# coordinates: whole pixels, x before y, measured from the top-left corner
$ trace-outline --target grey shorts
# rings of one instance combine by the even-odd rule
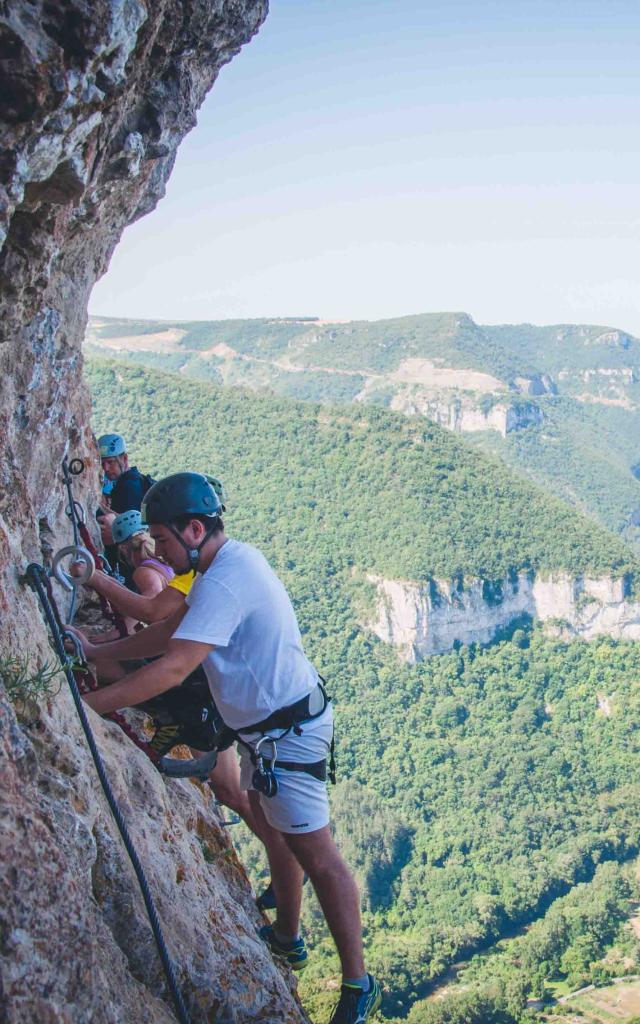
[[[291,834],[307,833],[319,830],[329,823],[329,808],[326,782],[322,782],[307,773],[278,769],[277,760],[274,771],[278,784],[278,791],[275,796],[269,798],[260,793],[260,803],[269,824],[278,831]],[[282,730],[273,730],[272,734],[277,744],[277,755],[280,760],[301,763],[313,763],[328,755],[333,731],[333,714],[330,704],[324,713],[317,719],[302,725],[302,736],[297,736],[292,732],[279,741]],[[241,789],[252,790],[252,777],[255,769],[248,750],[239,743],[241,780]],[[253,747],[261,736],[242,734],[243,741]],[[271,758],[271,747],[267,743],[262,749],[264,754]]]

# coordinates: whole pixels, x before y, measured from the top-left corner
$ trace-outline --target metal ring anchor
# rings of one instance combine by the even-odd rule
[[[84,584],[88,582],[95,570],[95,562],[92,555],[86,548],[75,545],[70,545],[61,549],[53,556],[51,569],[51,573],[64,589],[71,592],[80,584]],[[72,576],[63,569],[61,563],[63,559],[72,555],[75,560],[85,563],[85,568],[81,576]]]

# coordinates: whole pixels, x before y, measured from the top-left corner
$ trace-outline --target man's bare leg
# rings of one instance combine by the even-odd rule
[[[286,841],[284,835],[273,828],[267,821],[261,806],[259,793],[249,789],[248,795],[254,819],[258,826],[258,834],[266,848],[271,874],[271,879],[276,899],[277,908],[274,926],[277,937],[284,942],[298,938],[304,872]]]
[[[261,823],[255,820],[255,816],[246,791],[242,790],[240,784],[240,768],[235,749],[232,747],[219,753],[217,759],[215,767],[209,776],[209,783],[218,802],[238,814],[257,837],[262,840]],[[196,757],[201,752],[193,751]]]
[[[324,916],[337,948],[344,978],[359,978],[365,975],[360,914],[360,898],[355,880],[333,841],[328,825],[316,831],[304,834],[284,834],[282,837],[300,865],[308,874],[323,911]],[[281,908],[278,901],[278,915]]]

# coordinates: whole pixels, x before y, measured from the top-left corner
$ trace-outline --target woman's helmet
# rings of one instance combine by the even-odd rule
[[[112,529],[113,543],[120,544],[136,534],[147,531],[148,527],[142,520],[141,513],[137,510],[130,510],[118,515],[114,520],[112,524]]]

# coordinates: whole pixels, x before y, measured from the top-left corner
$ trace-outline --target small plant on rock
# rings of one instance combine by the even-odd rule
[[[40,703],[43,698],[50,698],[56,696],[59,692],[62,684],[63,674],[61,668],[46,661],[37,669],[33,669],[28,656],[10,656],[0,656],[0,679],[13,703],[24,705],[30,702]]]

